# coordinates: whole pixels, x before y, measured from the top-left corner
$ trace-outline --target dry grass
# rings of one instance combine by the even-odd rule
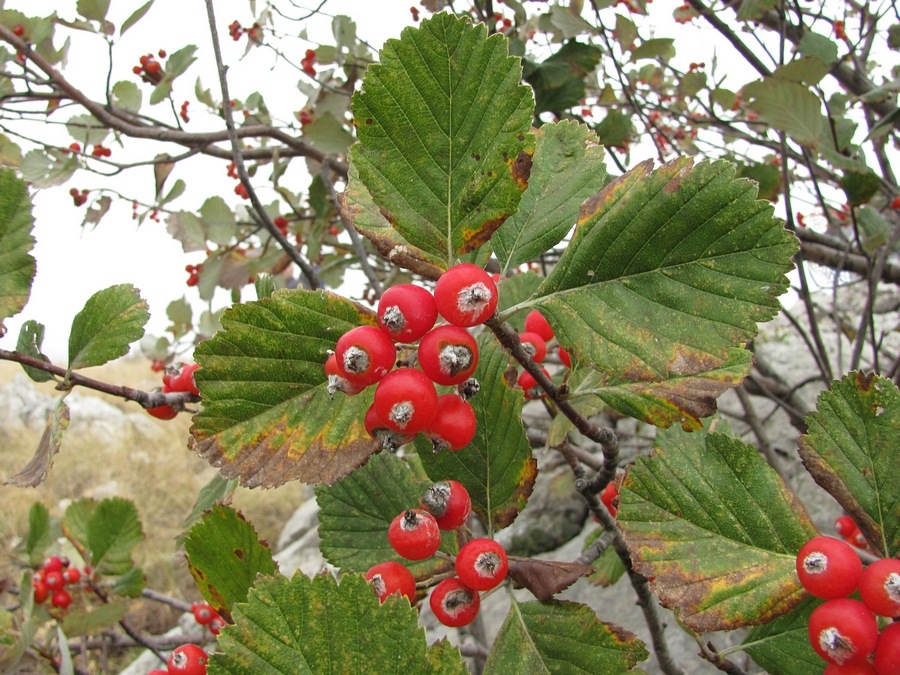
[[[215,475],[215,470],[186,449],[190,417],[182,414],[173,421],[161,421],[147,417],[159,431],[147,437],[135,433],[122,442],[112,443],[91,433],[67,433],[47,480],[37,488],[23,489],[0,484],[0,563],[11,562],[11,545],[26,532],[29,508],[37,501],[44,503],[54,516],[61,516],[68,501],[87,496],[99,497],[120,496],[133,500],[140,515],[146,539],[136,554],[136,562],[146,571],[149,587],[190,601],[199,595],[187,570],[182,553],[176,550],[175,539],[181,532],[181,524],[191,510],[200,488]],[[239,489],[232,502],[254,523],[261,537],[275,544],[282,525],[304,498],[304,486],[295,483],[267,491]],[[15,429],[0,431],[0,483],[23,467],[33,454],[40,437],[40,431]],[[126,359],[85,373],[97,379],[147,389],[159,385],[159,375],[150,371],[146,359]],[[155,632],[171,622],[173,616],[163,608],[147,606],[140,613],[140,623]],[[142,413],[137,405],[79,388],[78,394],[98,396],[127,413]],[[18,365],[0,361],[0,387],[22,371]],[[56,394],[52,382],[34,386],[45,393]]]

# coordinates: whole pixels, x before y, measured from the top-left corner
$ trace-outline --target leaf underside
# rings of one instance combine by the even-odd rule
[[[24,182],[11,170],[1,170],[0,175],[0,333],[2,333],[3,320],[16,314],[24,307],[29,297],[35,270],[35,261],[30,252],[34,244],[34,239],[31,233],[33,222],[30,199]]]

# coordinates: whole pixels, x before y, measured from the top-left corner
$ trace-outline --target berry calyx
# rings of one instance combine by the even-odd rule
[[[464,584],[458,577],[451,577],[440,582],[433,590],[429,599],[430,606],[436,618],[443,624],[450,627],[459,627],[467,625],[472,622],[479,612],[480,600],[478,593]]]
[[[433,421],[437,412],[438,397],[433,383],[423,372],[409,368],[398,368],[385,376],[376,387],[373,403],[376,411],[384,423],[389,429],[409,435],[425,430]]]
[[[885,558],[872,563],[864,569],[859,579],[859,590],[862,601],[872,612],[878,615],[888,617],[900,617],[900,560],[893,558]]]
[[[365,386],[350,381],[342,372],[338,366],[336,354],[332,353],[327,359],[324,368],[327,379],[327,392],[332,396],[339,391],[346,395],[351,396],[356,394],[363,390]]]
[[[537,334],[543,338],[545,342],[549,342],[553,340],[555,336],[553,329],[545,317],[537,310],[532,310],[525,318],[524,326],[526,332],[532,332]]]
[[[390,451],[394,451],[401,446],[413,441],[416,436],[403,434],[388,428],[379,415],[373,404],[369,406],[364,418],[364,425],[367,432],[371,437],[381,440],[383,449]]]
[[[395,342],[412,343],[423,337],[433,326],[437,318],[437,310],[433,296],[427,289],[411,284],[399,284],[387,289],[379,300],[377,314],[379,323]]]
[[[208,656],[202,648],[194,644],[184,644],[174,649],[167,661],[167,666],[169,673],[179,673],[182,675],[205,675],[208,661]]]
[[[435,417],[425,430],[425,434],[430,438],[436,451],[446,450],[455,451],[462,449],[472,441],[475,435],[477,423],[474,410],[470,404],[454,393],[440,395],[437,400],[437,407]]]
[[[434,293],[434,297],[439,314],[450,323],[462,327],[472,327],[483,323],[493,315],[499,299],[496,285],[492,278],[482,267],[469,263],[463,263],[450,268],[438,279]]]
[[[423,560],[432,556],[440,548],[441,538],[441,533],[435,518],[425,510],[416,508],[406,510],[394,518],[388,529],[388,541],[398,555],[409,560]]]
[[[434,483],[426,491],[421,501],[421,506],[434,516],[441,530],[454,530],[462,526],[466,521],[471,512],[471,498],[465,487],[456,480],[447,480]]]
[[[439,385],[450,386],[464,382],[473,374],[477,365],[479,356],[477,344],[473,336],[464,328],[451,325],[444,325],[427,332],[422,338],[417,350],[419,364],[426,375]]]
[[[862,562],[850,546],[841,540],[824,536],[818,536],[808,541],[799,551],[796,560],[796,572],[801,584],[808,592],[816,597],[827,599],[842,598],[848,596],[856,590],[862,570]]]
[[[826,601],[814,610],[810,616],[808,627],[808,633],[811,646],[824,660],[837,665],[846,665],[865,661],[874,649],[878,638],[877,622],[871,611],[861,602],[846,598],[839,598]]]
[[[475,590],[484,591],[492,589],[499,585],[506,577],[508,570],[508,562],[507,555],[503,547],[497,542],[491,539],[483,538],[477,538],[468,542],[459,552],[456,559],[456,573],[460,580],[469,587]]]
[[[387,561],[373,566],[365,574],[365,578],[372,586],[382,603],[390,594],[399,593],[413,603],[416,589],[414,576],[404,565],[395,561]]]
[[[376,326],[358,326],[348,331],[338,339],[335,349],[337,365],[346,378],[357,385],[368,386],[380,380],[391,370],[396,360],[396,349],[393,342],[386,332]]]

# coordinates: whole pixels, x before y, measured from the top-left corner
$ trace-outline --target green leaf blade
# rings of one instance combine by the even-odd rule
[[[12,170],[1,170],[0,175],[0,332],[2,332],[3,320],[17,314],[27,304],[35,271],[35,260],[30,253],[35,243],[32,235],[33,221],[30,199],[24,182]]]
[[[900,430],[900,392],[890,379],[853,371],[832,384],[831,390],[822,393],[817,402],[817,410],[807,417],[808,431],[799,441],[801,459],[813,478],[839,502],[858,525],[869,542],[880,554],[890,557],[900,554],[900,484],[896,481],[900,457],[897,441]]]
[[[227,506],[215,505],[192,527],[184,542],[190,571],[205,599],[220,613],[228,618],[235,603],[246,601],[248,592],[258,575],[274,575],[278,569],[268,546],[260,542],[253,526],[238,512]]]
[[[811,647],[808,632],[809,617],[813,609],[822,601],[808,596],[791,612],[762,625],[755,626],[748,631],[742,647],[758,665],[772,673],[785,673],[791,675],[821,675],[823,661]]]
[[[71,370],[102,365],[128,353],[130,344],[140,339],[144,333],[144,326],[149,319],[148,304],[140,296],[138,290],[129,284],[122,284],[99,291],[89,298],[84,307],[74,318],[68,344],[69,366]]]
[[[232,307],[222,317],[223,330],[198,346],[194,358],[202,366],[195,376],[205,404],[201,412],[194,416],[190,444],[193,449],[220,469],[224,478],[240,478],[242,485],[273,487],[295,479],[310,483],[330,483],[348,474],[380,449],[380,443],[368,435],[363,425],[364,414],[373,397],[370,389],[350,398],[337,393],[332,399],[326,389],[325,360],[341,335],[358,324],[375,324],[374,318],[349,301],[331,293],[281,289],[266,299]]]
[[[806,596],[795,576],[795,555],[803,544],[817,534],[814,526],[797,498],[752,447],[720,433],[681,433],[648,458],[640,458],[628,473],[620,493],[618,519],[637,571],[656,580],[651,585],[665,606],[679,610],[680,620],[692,630],[703,632],[764,623],[791,610]]]
[[[91,556],[91,563],[100,574],[119,575],[127,573],[133,567],[132,558],[133,549],[142,541],[144,536],[136,507],[131,501],[121,498],[110,498],[102,501],[92,510],[87,525],[87,542]]]
[[[520,84],[521,70],[518,60],[508,55],[505,38],[498,35],[488,37],[484,25],[473,26],[448,14],[437,14],[417,27],[405,29],[400,40],[389,40],[381,53],[381,64],[369,67],[362,90],[353,96],[353,110],[359,142],[351,148],[350,156],[373,199],[400,235],[414,246],[444,261],[447,267],[460,255],[478,248],[515,209],[526,183],[533,140],[529,132],[534,102],[529,88]]]

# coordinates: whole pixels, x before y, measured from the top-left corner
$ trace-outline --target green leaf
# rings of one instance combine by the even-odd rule
[[[615,38],[623,52],[630,50],[634,44],[638,36],[638,31],[636,25],[629,19],[626,16],[616,13]]]
[[[201,516],[215,504],[222,503],[235,491],[238,485],[237,480],[228,480],[217,474],[200,490],[191,512],[183,521],[182,526],[187,530],[191,527],[200,520]],[[188,531],[185,531],[177,540],[177,544],[181,546]]]
[[[123,80],[116,83],[112,89],[112,104],[129,112],[136,113],[140,110],[142,102],[142,93],[139,87],[131,81]]]
[[[840,181],[840,186],[846,194],[848,204],[852,206],[859,206],[868,202],[871,198],[877,194],[881,186],[881,181],[877,174],[871,171],[860,172],[858,171],[845,171]]]
[[[764,623],[791,610],[806,596],[795,575],[795,553],[817,532],[799,500],[753,447],[719,433],[677,433],[671,430],[667,437],[678,439],[675,444],[665,443],[648,458],[638,458],[627,474],[621,489],[617,518],[637,571],[655,579],[650,585],[663,605],[677,611],[681,622],[698,633]]]
[[[118,595],[131,598],[140,597],[142,592],[146,585],[146,580],[143,570],[137,567],[133,567],[127,571],[116,579],[111,588],[112,592]]]
[[[51,414],[33,457],[27,465],[19,472],[3,483],[21,487],[36,487],[44,481],[52,465],[53,458],[60,450],[63,435],[69,424],[70,418],[70,411],[63,398],[59,399]]]
[[[0,173],[0,333],[3,333],[3,320],[16,314],[24,307],[28,300],[35,271],[35,261],[30,252],[34,245],[34,239],[31,233],[33,226],[33,218],[31,214],[31,202],[24,182],[16,176],[15,171],[3,169]]]
[[[888,243],[891,233],[891,226],[881,214],[878,209],[867,206],[863,206],[856,209],[857,221],[862,239],[862,248],[870,255],[874,254],[878,248]]]
[[[502,311],[523,302],[533,294],[543,281],[543,277],[533,272],[517,273],[510,277],[503,278],[498,286],[500,295],[498,305],[498,311]],[[521,312],[509,318],[509,322],[520,332],[524,331],[525,312]]]
[[[52,536],[50,516],[47,507],[39,502],[34,502],[29,510],[28,531],[24,543],[24,548],[29,564],[38,565],[43,561],[45,552],[52,541]]]
[[[814,148],[819,144],[828,125],[821,111],[821,101],[806,85],[778,78],[772,77],[759,81],[750,83],[744,87],[744,94],[751,109],[758,113],[761,119],[776,129],[783,131],[799,144]]]
[[[576,359],[606,374],[608,384],[618,386],[628,382],[665,382],[712,372],[711,380],[734,378],[734,351],[757,333],[757,322],[771,319],[781,308],[776,297],[787,289],[786,273],[798,243],[773,216],[771,204],[756,200],[756,187],[749,181],[735,178],[734,166],[724,161],[704,162],[693,167],[689,158],[680,158],[652,172],[648,162],[612,182],[583,204],[575,234],[559,261],[534,298],[503,313],[501,317],[517,309],[538,308],[550,322],[561,345],[571,348]],[[670,404],[691,414],[680,399],[683,390],[667,397],[664,385],[654,391]]]
[[[303,137],[310,142],[319,150],[327,154],[342,154],[346,152],[354,140],[353,136],[332,113],[319,114],[314,121],[303,128]]]
[[[738,176],[744,178],[748,178],[755,181],[758,185],[759,193],[759,198],[774,202],[777,200],[782,188],[782,174],[780,168],[773,163],[769,162],[757,162],[748,164],[738,164],[739,169]]]
[[[771,673],[782,673],[786,675],[821,675],[823,664],[822,660],[811,647],[808,634],[809,615],[822,601],[808,596],[791,612],[770,622],[751,628],[741,646],[759,666]]]
[[[484,667],[484,675],[506,675],[510,673],[549,674],[577,673],[627,673],[639,662],[647,659],[649,655],[643,643],[633,634],[620,627],[598,620],[592,608],[575,602],[519,602],[513,598],[511,607]]]
[[[480,384],[480,391],[470,402],[475,410],[477,422],[475,439],[468,446],[456,452],[434,452],[430,442],[420,436],[414,443],[426,473],[434,481],[453,479],[463,484],[470,494],[473,509],[491,530],[503,528],[510,524],[524,507],[533,488],[537,472],[537,462],[533,457],[521,418],[523,400],[522,391],[507,376],[508,356],[491,334],[482,334],[477,340],[480,353],[479,362],[474,375]]]
[[[499,228],[492,239],[492,245],[503,271],[534,259],[560,242],[568,234],[577,218],[581,203],[602,188],[606,180],[606,170],[603,160],[603,148],[599,146],[597,137],[584,125],[571,122],[543,125],[537,134],[534,161],[527,188],[521,199],[517,212]]]
[[[318,575],[311,579],[297,573],[293,578],[260,579],[250,592],[248,602],[237,605],[234,612],[235,625],[224,628],[217,641],[222,652],[211,656],[208,672],[212,675],[235,673],[312,675],[326,672],[419,673],[464,675],[468,673],[456,648],[450,647],[443,641],[428,648],[425,633],[418,625],[418,614],[403,597],[391,596],[382,605],[361,575],[345,575],[339,583],[330,575]]]
[[[524,79],[533,87],[535,99],[535,113],[549,111],[560,114],[567,109],[578,105],[586,95],[585,78],[594,71],[602,55],[602,51],[597,47],[580,43],[575,40],[570,40],[558,51],[539,64],[526,63],[525,75]]]
[[[178,178],[166,194],[158,199],[158,204],[161,206],[176,199],[183,194],[186,188],[186,182]]]
[[[834,41],[822,35],[809,31],[805,31],[798,45],[798,52],[804,56],[808,56],[817,58],[825,64],[830,65],[838,59],[838,46]]]
[[[222,245],[228,244],[237,232],[237,222],[233,211],[221,197],[214,196],[207,199],[201,207],[199,212],[204,222],[206,238],[210,241]]]
[[[816,85],[827,75],[830,69],[829,65],[825,63],[816,57],[811,56],[809,57],[802,57],[780,66],[772,73],[772,77],[808,85]]]
[[[325,359],[342,334],[360,323],[375,324],[375,318],[344,298],[330,293],[282,289],[265,299],[232,307],[222,316],[222,330],[196,348],[194,358],[202,367],[195,376],[205,404],[201,412],[194,416],[190,442],[192,448],[220,469],[224,478],[240,478],[243,485],[273,487],[295,479],[310,483],[330,483],[350,473],[381,447],[365,430],[362,419],[373,395],[369,390],[352,397],[337,395],[332,400],[326,390]]]
[[[737,12],[737,19],[740,21],[751,21],[760,19],[766,12],[773,9],[778,6],[778,0],[748,0],[742,2]]]
[[[94,608],[84,609],[75,609],[67,613],[62,622],[62,628],[69,637],[102,633],[104,629],[113,627],[124,617],[129,608],[129,603],[122,601],[114,601]]]
[[[269,546],[260,542],[254,527],[242,514],[227,506],[215,505],[191,529],[184,542],[189,569],[202,595],[214,609],[228,618],[235,603],[244,602],[250,589],[258,575],[273,575],[278,571]]]
[[[317,486],[315,493],[319,508],[319,531],[322,553],[329,562],[345,571],[365,572],[373,565],[389,560],[400,562],[407,566],[419,580],[453,569],[445,560],[434,558],[416,562],[408,561],[398,556],[388,542],[387,533],[391,521],[405,510],[416,507],[431,482],[417,478],[406,462],[389,453],[383,452],[372,457],[367,464],[330,486]],[[443,535],[441,550],[454,555],[458,549],[455,533],[449,532]]]
[[[676,53],[674,45],[674,40],[671,38],[655,38],[644,40],[639,46],[632,51],[631,60],[633,62],[643,59],[659,59],[666,61],[674,57]]]
[[[634,129],[631,117],[615,109],[609,111],[602,121],[595,127],[595,131],[602,145],[612,147],[626,147],[633,135]]]
[[[135,547],[143,541],[144,536],[135,505],[129,500],[122,498],[108,498],[98,503],[93,510],[87,523],[87,542],[89,549],[91,563],[99,573],[113,575],[125,574],[133,567],[132,554]]]
[[[71,503],[66,509],[63,519],[63,532],[80,553],[83,559],[89,560],[90,556],[88,540],[88,534],[89,522],[97,504],[93,499],[83,498]]]
[[[171,301],[166,308],[166,315],[171,323],[167,330],[172,333],[176,339],[188,333],[192,328],[193,312],[191,304],[184,297]]]
[[[165,78],[171,81],[186,71],[198,58],[194,55],[197,49],[196,45],[186,45],[168,56],[165,66],[166,73]]]
[[[14,142],[4,134],[0,134],[0,166],[19,167],[22,161],[22,154],[20,146]]]
[[[506,40],[500,35],[488,36],[484,24],[472,25],[443,12],[423,21],[418,28],[405,28],[400,40],[389,40],[381,52],[381,63],[368,67],[361,92],[354,93],[352,106],[359,142],[351,148],[350,156],[375,203],[404,239],[450,266],[458,256],[480,247],[514,210],[526,185],[533,139],[529,133],[533,106],[530,89],[520,84],[521,71],[518,59],[508,56]]]
[[[17,342],[16,351],[48,363],[51,362],[41,352],[44,335],[44,326],[36,321],[27,320],[21,326]],[[22,364],[23,369],[30,379],[36,382],[46,382],[54,379],[53,375],[43,370]]]
[[[120,284],[97,292],[89,298],[84,307],[73,319],[68,348],[70,370],[101,365],[128,353],[130,344],[144,336],[144,326],[149,318],[147,302],[140,297],[138,290],[129,284]]]
[[[101,143],[108,137],[110,132],[108,128],[97,120],[91,114],[82,114],[71,117],[66,123],[66,127],[69,134],[72,138],[80,143],[86,152],[89,146]]]
[[[101,22],[105,20],[110,4],[110,0],[78,0],[76,7],[78,13],[85,18],[89,20]]]
[[[129,16],[123,23],[120,30],[120,35],[122,35],[140,20],[149,10],[152,6],[155,0],[149,0],[145,4],[140,7]]]
[[[604,553],[591,564],[594,571],[588,578],[589,583],[605,588],[614,584],[625,574],[626,570],[624,564],[613,547],[609,546]],[[595,534],[587,539],[585,547],[592,541],[602,534],[603,530],[599,527]]]
[[[842,380],[833,382],[830,391],[823,392],[818,398],[816,411],[807,416],[808,433],[801,437],[799,443],[801,459],[813,478],[839,502],[858,525],[869,542],[881,556],[890,557],[900,555],[900,484],[897,480],[897,468],[900,464],[900,447],[896,444],[900,433],[900,392],[890,379],[859,372],[850,372]]]

